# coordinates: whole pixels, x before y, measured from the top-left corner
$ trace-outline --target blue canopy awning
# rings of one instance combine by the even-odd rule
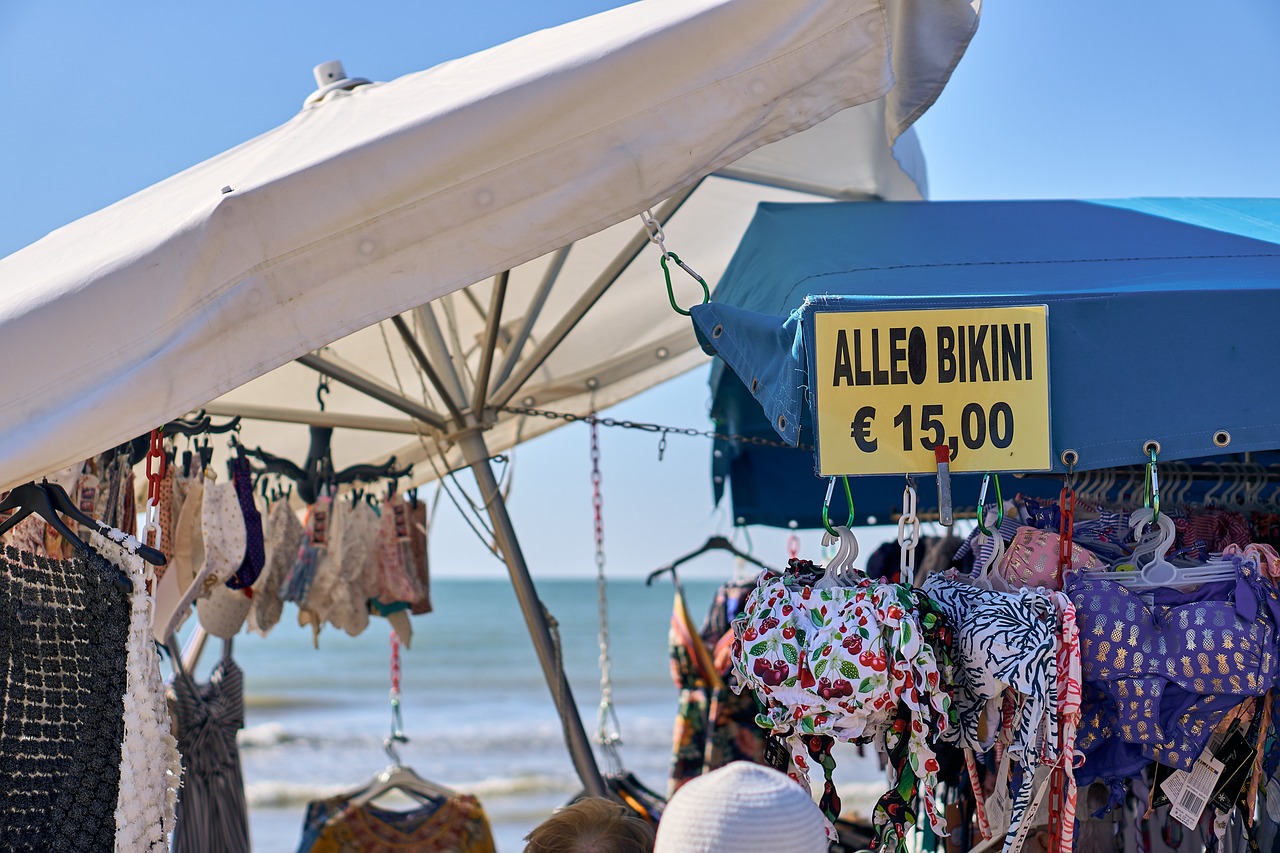
[[[722,358],[736,376],[718,364],[712,375],[713,414],[725,432],[805,445],[813,442],[810,361],[813,313],[830,310],[889,310],[1047,304],[1053,470],[1063,472],[1062,450],[1076,450],[1079,470],[1142,463],[1144,442],[1159,440],[1162,460],[1190,459],[1221,454],[1280,449],[1280,362],[1273,353],[1280,316],[1280,199],[1138,199],[1113,201],[922,202],[762,204],[715,293],[715,301],[693,309],[694,324],[707,351]],[[820,504],[823,484],[814,477],[812,459],[797,451],[765,445],[720,442],[713,465],[718,498],[728,477],[739,523],[811,525],[796,503]],[[901,480],[859,481],[859,492],[901,497]]]

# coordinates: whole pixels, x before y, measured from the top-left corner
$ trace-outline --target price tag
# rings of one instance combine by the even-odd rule
[[[1047,330],[1047,305],[964,309],[814,313],[815,371],[812,380],[816,396],[819,467],[822,476],[927,473],[936,471],[935,445],[947,446],[952,472],[1047,470],[1051,467]]]
[[[1211,796],[1216,783],[1223,770],[1223,763],[1207,754],[1198,758],[1189,775],[1183,771],[1178,771],[1165,783],[1164,788],[1172,803],[1171,816],[1189,828],[1194,828],[1198,825],[1200,817]]]

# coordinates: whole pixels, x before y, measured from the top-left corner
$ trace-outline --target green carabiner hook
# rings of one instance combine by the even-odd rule
[[[999,475],[988,472],[984,474],[977,509],[977,526],[980,532],[989,538],[993,536],[992,531],[985,524],[985,503],[989,485],[994,478],[997,507],[996,527],[999,531],[1004,519],[1003,501]]]
[[[1155,525],[1158,520],[1160,512],[1160,500],[1157,467],[1157,449],[1153,446],[1148,446],[1149,460],[1145,480],[1144,506],[1153,510],[1151,524]]]
[[[824,528],[830,535],[838,537],[838,533],[829,521],[829,509],[836,479],[834,475],[830,480],[823,505],[822,516]],[[849,510],[848,520],[845,526],[852,528],[855,517],[855,506],[847,476],[841,477]]]
[[[667,262],[668,256],[674,260],[677,265],[692,277],[701,285],[703,292],[702,304],[706,304],[710,300],[709,287],[705,280],[679,258],[675,252],[665,252],[660,259],[660,264],[664,273],[669,300],[672,308],[678,313],[689,317],[691,312],[680,307],[676,301],[671,276]]]

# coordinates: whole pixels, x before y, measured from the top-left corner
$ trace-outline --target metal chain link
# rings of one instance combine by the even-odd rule
[[[921,524],[916,514],[917,506],[917,493],[913,477],[907,477],[903,495],[903,512],[899,519],[897,540],[901,549],[900,562],[900,582],[909,585],[914,585],[916,548],[920,540],[921,532]]]
[[[597,422],[590,423],[590,445],[592,497],[594,520],[595,561],[597,572],[599,632],[599,663],[601,674],[600,689],[601,695],[596,736],[596,741],[602,748],[614,772],[622,772],[621,762],[616,749],[622,741],[620,723],[613,702],[613,693],[608,616],[607,584],[605,572],[605,562],[599,439]]]
[[[607,427],[614,427],[661,434],[660,452],[665,451],[665,437],[669,434],[716,439],[752,445],[811,451],[812,445],[802,444],[792,445],[782,441],[760,437],[723,433],[712,430],[702,430],[603,417],[593,413],[584,415],[519,406],[501,406],[500,410],[506,413],[573,422],[580,422]]]

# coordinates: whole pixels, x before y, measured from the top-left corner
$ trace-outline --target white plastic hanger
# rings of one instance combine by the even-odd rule
[[[1206,493],[1203,499],[1203,506],[1208,507],[1214,505],[1218,502],[1217,492],[1225,485],[1225,475],[1222,466],[1215,462],[1205,462],[1205,466],[1212,466],[1216,471],[1218,476],[1217,480],[1214,484]]]
[[[1116,472],[1112,469],[1105,469],[1100,472],[1100,476],[1098,485],[1093,493],[1093,502],[1102,507],[1109,507],[1110,503],[1108,499],[1110,491],[1117,478]]]
[[[829,520],[829,510],[837,477],[832,476],[830,480],[824,501],[822,513],[825,530],[821,541],[824,548],[838,543],[837,551],[825,567],[824,576],[814,585],[818,588],[827,588],[853,585],[862,579],[862,575],[853,564],[859,554],[859,545],[856,537],[851,528],[855,515],[853,500],[847,477],[842,478],[848,509],[848,521],[845,525],[832,527]]]
[[[1221,497],[1220,502],[1224,509],[1231,510],[1238,510],[1241,502],[1245,486],[1240,463],[1229,461],[1222,463],[1222,468],[1226,471],[1230,478],[1227,489]]]
[[[835,530],[837,535],[833,537],[830,532],[823,532],[822,545],[826,547],[837,543],[837,551],[826,565],[824,575],[815,586],[819,588],[829,588],[839,586],[851,586],[861,580],[861,574],[853,564],[859,553],[859,546],[856,536],[848,526],[836,526]]]
[[[1185,505],[1187,497],[1195,481],[1193,476],[1191,467],[1185,462],[1175,462],[1173,465],[1174,483],[1169,501],[1172,505],[1179,506]]]
[[[1158,535],[1147,535],[1143,537],[1128,560],[1113,571],[1101,570],[1089,570],[1090,574],[1120,583],[1132,590],[1189,586],[1210,582],[1234,579],[1237,571],[1233,562],[1217,561],[1191,567],[1177,566],[1165,558],[1176,537],[1176,530],[1172,519],[1163,514],[1156,518],[1151,508],[1141,508],[1131,513],[1128,526],[1135,532],[1143,530],[1154,521],[1158,529]]]

